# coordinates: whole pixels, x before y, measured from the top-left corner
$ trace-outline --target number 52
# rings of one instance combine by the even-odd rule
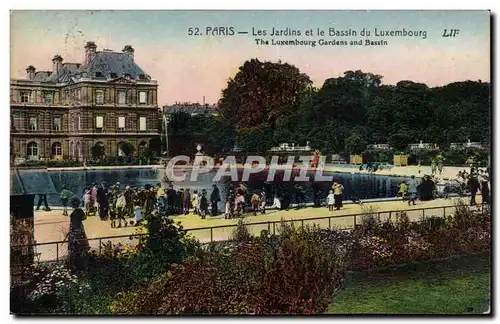
[[[193,35],[197,36],[195,35],[200,35],[199,28],[188,28],[188,35]]]

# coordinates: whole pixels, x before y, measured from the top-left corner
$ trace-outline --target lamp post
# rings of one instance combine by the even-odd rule
[[[169,146],[168,129],[168,125],[171,120],[171,115],[167,113],[164,113],[163,116],[164,127],[165,135],[165,144],[166,156],[168,157],[170,156],[169,151]]]

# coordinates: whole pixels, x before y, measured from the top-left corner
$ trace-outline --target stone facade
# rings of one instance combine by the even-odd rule
[[[136,154],[144,147],[149,145],[151,139],[159,136],[158,121],[160,116],[157,101],[157,82],[153,80],[135,64],[132,47],[128,44],[121,53],[107,51],[97,52],[94,42],[87,42],[85,63],[63,63],[63,58],[57,55],[53,58],[53,71],[36,71],[34,67],[28,66],[26,79],[11,79],[11,153],[19,163],[26,160],[82,160],[92,158],[92,146],[103,145],[106,157],[114,157],[124,154],[120,149],[121,143],[130,143]]]

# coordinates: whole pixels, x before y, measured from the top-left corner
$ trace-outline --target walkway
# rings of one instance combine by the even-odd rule
[[[423,211],[416,209],[429,208],[436,208],[425,212],[425,216],[440,216],[453,213],[454,208],[447,208],[443,210],[442,206],[449,206],[454,205],[458,198],[440,199],[424,202],[418,202],[416,206],[408,206],[407,202],[397,201],[368,203],[362,206],[355,204],[347,204],[339,211],[329,212],[326,207],[316,208],[305,208],[297,210],[281,211],[270,211],[264,215],[248,216],[243,219],[250,232],[257,235],[264,229],[276,232],[278,226],[266,222],[274,222],[282,220],[293,220],[296,226],[316,225],[325,228],[331,227],[348,228],[353,226],[355,220],[358,225],[362,221],[360,217],[341,217],[347,215],[371,212],[380,213],[380,219],[395,218],[394,212],[389,215],[389,211],[405,210],[412,221],[420,220]],[[219,226],[236,225],[240,219],[225,219],[221,216],[202,219],[198,216],[191,214],[184,216],[176,216],[172,219],[180,222],[185,229],[206,228],[201,230],[189,231],[189,233],[201,242],[219,241],[230,239],[234,231],[234,227],[217,227]],[[35,212],[35,239],[38,244],[57,241],[63,241],[66,235],[69,224],[69,218],[62,215],[62,211],[55,210],[48,212]],[[97,217],[89,217],[84,222],[86,232],[89,239],[95,238],[135,234],[139,228],[133,226],[120,228],[111,228],[109,222],[103,222]],[[38,251],[41,255],[41,260],[48,260],[55,259],[57,254],[61,255],[66,254],[67,244],[61,244],[57,247],[46,245],[39,246]],[[126,244],[132,242],[127,238],[118,238],[111,241],[115,244],[119,243]],[[93,248],[99,249],[99,240],[89,241]],[[265,224],[252,225],[251,224],[265,222]],[[480,196],[476,199],[480,202]]]

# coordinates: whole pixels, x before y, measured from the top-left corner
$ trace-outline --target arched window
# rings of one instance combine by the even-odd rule
[[[77,143],[76,141],[75,150],[75,156],[76,158],[80,158],[82,154],[81,153],[81,145],[79,141]]]
[[[29,142],[27,146],[27,154],[28,158],[34,159],[32,158],[38,158],[39,153],[38,150],[38,144],[35,142]]]
[[[132,156],[133,152],[135,149],[130,143],[126,142],[119,142],[117,146],[117,155],[121,157],[122,156]]]
[[[143,152],[147,147],[147,143],[145,141],[141,141],[138,145],[138,152]]]
[[[125,153],[126,147],[125,149],[126,144],[122,142],[120,142],[119,144],[118,142],[117,149],[117,156],[123,156],[127,155]]]
[[[105,156],[105,147],[103,143],[102,142],[98,142],[91,148],[91,152],[92,158],[96,159],[100,159]]]
[[[56,142],[52,144],[52,156],[62,156],[62,146],[60,142]]]

